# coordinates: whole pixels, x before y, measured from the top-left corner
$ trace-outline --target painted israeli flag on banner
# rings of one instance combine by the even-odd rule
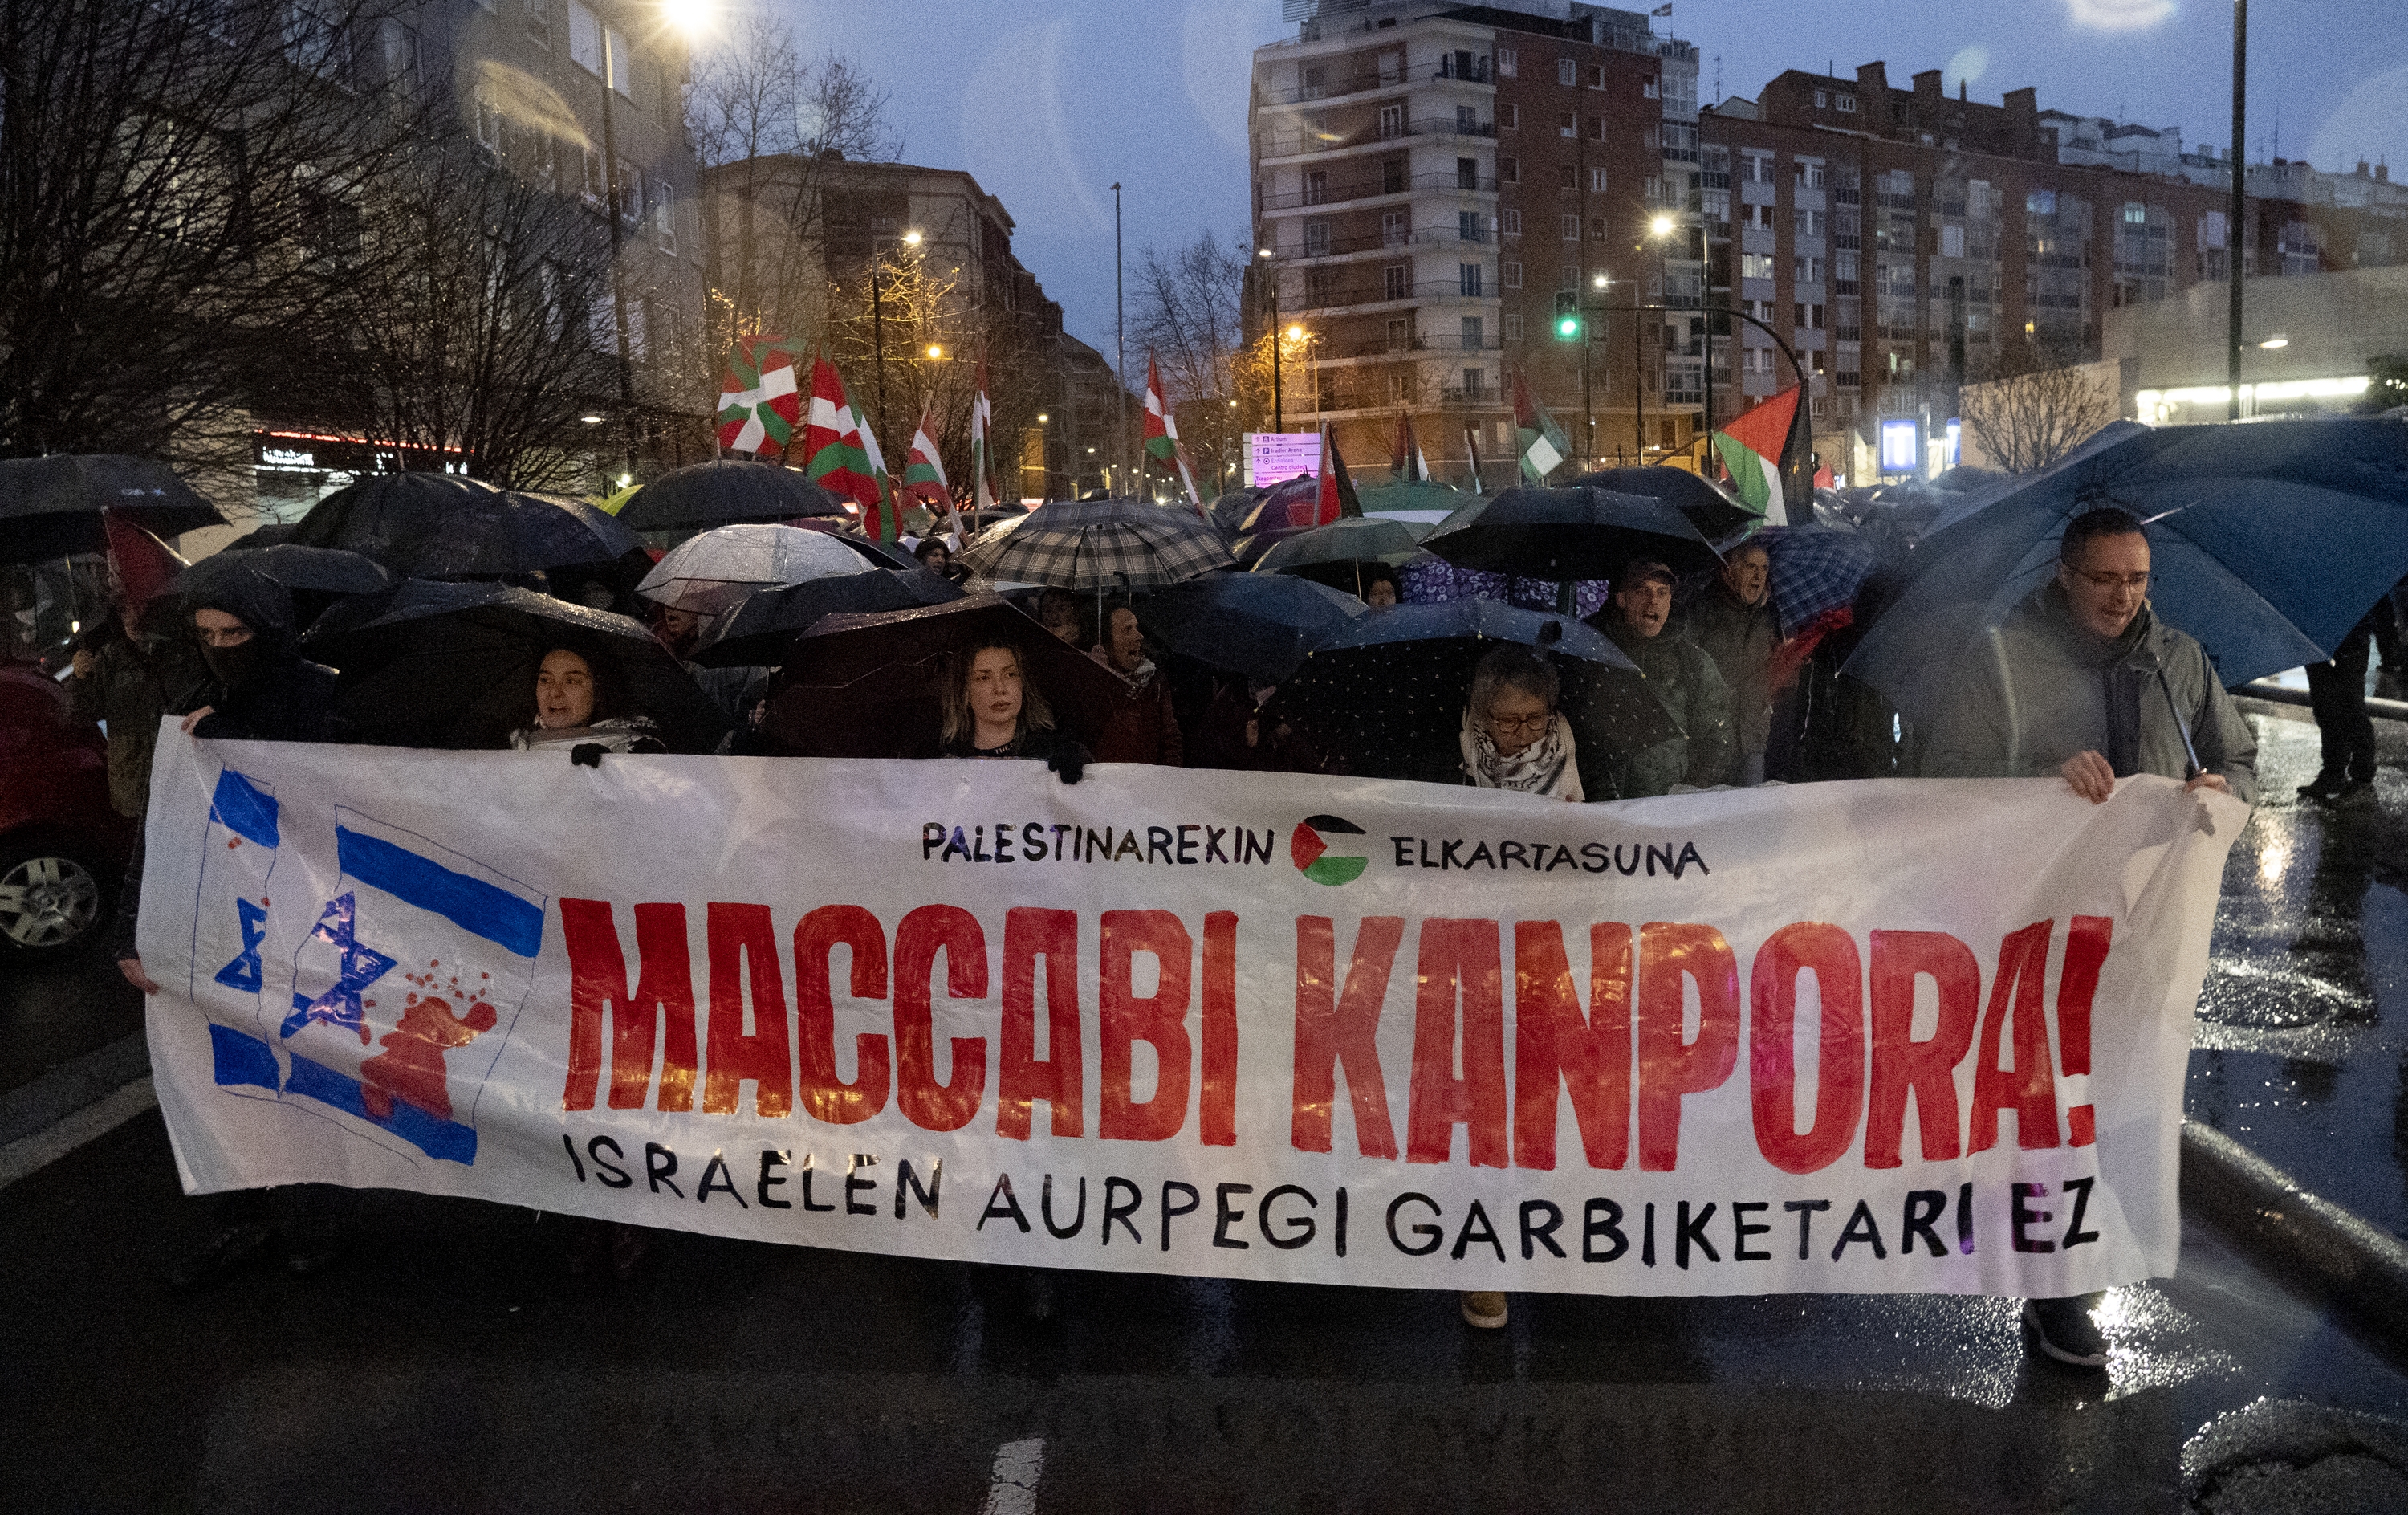
[[[295,954],[289,995],[261,1006],[261,1019],[287,1055],[286,1095],[335,1108],[433,1157],[468,1164],[476,1152],[474,1107],[526,994],[549,899],[473,858],[350,809],[337,808],[337,883]]]
[[[280,810],[271,784],[227,766],[219,772],[204,828],[203,850],[195,898],[193,959],[188,983],[190,996],[209,1021],[218,1085],[232,1091],[271,1096],[281,1084],[271,1045],[255,1033],[265,971],[262,959],[272,896],[269,888],[281,849]]]

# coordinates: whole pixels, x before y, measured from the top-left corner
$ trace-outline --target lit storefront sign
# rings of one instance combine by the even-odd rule
[[[1916,471],[1918,465],[1918,423],[1912,419],[1886,419],[1880,423],[1880,466],[1884,473],[1909,473]]]

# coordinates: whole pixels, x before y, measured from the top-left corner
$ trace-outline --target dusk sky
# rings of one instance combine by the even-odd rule
[[[1113,354],[1112,181],[1124,184],[1125,252],[1131,267],[1148,244],[1166,249],[1209,230],[1236,240],[1247,234],[1247,78],[1253,48],[1294,34],[1274,0],[767,0],[782,5],[806,50],[847,52],[887,89],[908,162],[969,170],[1014,217],[1018,255],[1064,308],[1072,333]],[[1654,24],[1700,47],[1700,101],[1724,94],[1752,97],[1785,67],[1842,70],[1880,59],[1898,86],[1921,68],[1945,67],[1951,94],[1961,73],[1973,98],[1995,103],[2007,89],[2036,85],[2041,106],[2183,128],[2186,144],[2223,145],[2229,136],[2231,6],[2210,0],[1996,0],[1980,6],[1841,0],[1677,0],[1673,17]],[[2281,155],[2344,170],[2362,156],[2408,173],[2408,5],[2399,0],[2262,0],[2252,18],[2249,158]]]

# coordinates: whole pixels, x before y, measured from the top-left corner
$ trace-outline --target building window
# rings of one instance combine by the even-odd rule
[[[1842,113],[1854,113],[1856,109],[1856,96],[1847,94],[1841,94],[1837,96],[1835,108]]]
[[[1478,211],[1458,211],[1459,237],[1461,240],[1477,243],[1486,241],[1484,218]]]
[[[1478,368],[1466,368],[1462,372],[1464,398],[1477,400],[1483,397],[1484,389],[1484,369]]]
[[[1412,284],[1412,269],[1409,264],[1387,265],[1383,270],[1383,296],[1389,300],[1399,300],[1411,297]]]
[[[1469,136],[1480,135],[1477,108],[1469,105],[1458,105],[1455,108],[1455,128],[1457,135]]]
[[[1816,108],[1826,108],[1828,104],[1828,91],[1818,89],[1813,92],[1813,104]]]
[[[1642,81],[1642,99],[1660,99],[1659,79],[1651,76]]]
[[[523,0],[522,14],[524,28],[530,39],[548,49],[552,46],[552,30],[550,0]]]
[[[595,11],[580,0],[569,0],[569,49],[572,62],[596,77],[600,77],[603,66],[600,24]]]
[[[1327,199],[1327,175],[1326,171],[1309,171],[1304,175],[1302,203],[1309,206],[1325,203]]]
[[[1502,78],[1518,78],[1518,52],[1516,49],[1507,48],[1498,48],[1494,55],[1497,73]]]
[[[2227,244],[2227,227],[2226,213],[2222,211],[2212,211],[2201,214],[2198,224],[2197,237],[2199,251],[2223,250]]]
[[[1569,110],[1559,112],[1558,136],[1565,138],[1575,137],[1577,129],[1575,113]]]
[[[1606,88],[1606,71],[1603,65],[1588,65],[1587,74],[1588,88],[1596,90],[1602,90]]]
[[[1500,184],[1516,184],[1520,183],[1519,163],[1518,156],[1499,156],[1498,177]]]
[[[1400,156],[1382,161],[1382,194],[1404,194],[1410,189],[1409,160]]]
[[[1522,264],[1518,261],[1505,261],[1500,266],[1500,282],[1503,289],[1519,290],[1523,283]]]
[[[1577,66],[1574,61],[1569,58],[1558,59],[1557,77],[1559,85],[1569,87],[1577,85]]]
[[[1329,224],[1326,221],[1310,221],[1305,224],[1303,230],[1303,243],[1306,256],[1327,255],[1330,244]]]
[[[1462,263],[1458,265],[1459,293],[1464,297],[1481,297],[1484,294],[1484,266],[1477,263]]]
[[[1412,343],[1412,323],[1410,316],[1390,318],[1385,324],[1386,349],[1391,352],[1402,352],[1410,349]]]
[[[1591,193],[1599,194],[1607,193],[1608,187],[1608,170],[1603,167],[1592,167],[1589,172],[1588,189]]]
[[[2054,217],[2057,212],[2056,195],[2053,191],[2036,190],[2027,195],[2026,211],[2029,216]]]
[[[1456,165],[1457,177],[1456,183],[1458,189],[1477,192],[1481,186],[1477,158],[1458,157]]]
[[[1588,235],[1591,239],[1603,241],[1610,236],[1608,218],[1601,215],[1588,217]]]
[[[1774,277],[1774,256],[1768,253],[1742,253],[1741,258],[1742,279],[1762,279],[1769,280]]]
[[[1402,246],[1410,239],[1410,211],[1392,210],[1383,213],[1382,222],[1383,246]],[[1322,223],[1324,252],[1327,250],[1327,223]],[[1308,226],[1308,246],[1311,241],[1311,226]]]
[[[2148,218],[2146,206],[2140,202],[2126,202],[2122,208],[2122,220],[2126,224],[2146,225]]]
[[[1772,155],[1766,153],[1743,151],[1741,157],[1741,178],[1743,181],[1757,182],[1770,182],[1772,171]]]
[[[1742,206],[1742,226],[1746,229],[1770,231],[1774,229],[1773,207],[1767,204]]]
[[[1800,187],[1811,188],[1823,188],[1826,183],[1826,166],[1820,159],[1801,159],[1797,161],[1796,183]]]
[[[1502,235],[1518,238],[1522,232],[1522,212],[1517,209],[1506,209],[1501,212]]]
[[[1581,218],[1573,214],[1566,214],[1561,217],[1561,234],[1564,240],[1576,242],[1581,237]]]
[[[1961,225],[1944,224],[1940,229],[1940,255],[1948,258],[1960,258],[1965,256],[1965,230]]]
[[[1794,211],[1794,232],[1799,236],[1819,237],[1825,235],[1827,224],[1827,211],[1799,209]]]
[[[1402,137],[1405,133],[1405,121],[1404,108],[1401,104],[1390,104],[1380,107],[1377,123],[1378,137],[1383,140]]]
[[[1497,121],[1500,130],[1518,130],[1518,106],[1511,103],[1499,103],[1497,108]]]
[[[1558,290],[1562,292],[1575,292],[1580,289],[1582,281],[1582,270],[1579,266],[1568,264],[1561,267],[1559,278]]]
[[[1796,325],[1799,329],[1819,330],[1824,327],[1825,306],[1818,303],[1799,303],[1795,306]]]
[[[1483,350],[1484,344],[1484,318],[1477,316],[1465,316],[1460,318],[1460,333],[1463,350],[1475,352]]]
[[[1390,400],[1393,404],[1411,404],[1414,398],[1414,377],[1411,371],[1392,373],[1389,377]]]
[[[1578,187],[1577,167],[1575,164],[1569,162],[1559,164],[1559,188],[1566,191],[1576,191]]]
[[[677,244],[674,187],[668,183],[655,180],[652,205],[654,238],[657,246],[664,252],[675,252]]]
[[[1501,318],[1501,335],[1504,342],[1518,342],[1523,338],[1523,325],[1521,316],[1517,313],[1506,313]]]

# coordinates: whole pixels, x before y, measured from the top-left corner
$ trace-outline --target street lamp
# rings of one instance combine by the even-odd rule
[[[1273,337],[1274,382],[1274,433],[1283,432],[1283,398],[1282,383],[1278,304],[1279,296],[1278,275],[1275,267],[1265,267],[1269,298],[1268,325]],[[1274,256],[1271,248],[1262,248],[1257,251],[1258,260],[1269,260]]]
[[[1711,307],[1711,264],[1710,231],[1704,214],[1698,214],[1700,286],[1697,306],[1703,334],[1701,347],[1703,356],[1701,433],[1706,439],[1706,448],[1711,452],[1713,406],[1713,312]],[[1663,255],[1660,244],[1685,224],[1684,218],[1661,212],[1651,219],[1651,235],[1659,241],[1659,267]],[[1671,304],[1669,287],[1666,292],[1666,305]]]
[[[873,231],[871,241],[871,264],[870,278],[873,299],[873,342],[876,369],[876,398],[878,410],[878,429],[881,434],[888,433],[883,365],[882,260],[879,253],[880,239]],[[900,239],[903,245],[916,250],[923,242],[922,233],[916,229],[905,231]]]

